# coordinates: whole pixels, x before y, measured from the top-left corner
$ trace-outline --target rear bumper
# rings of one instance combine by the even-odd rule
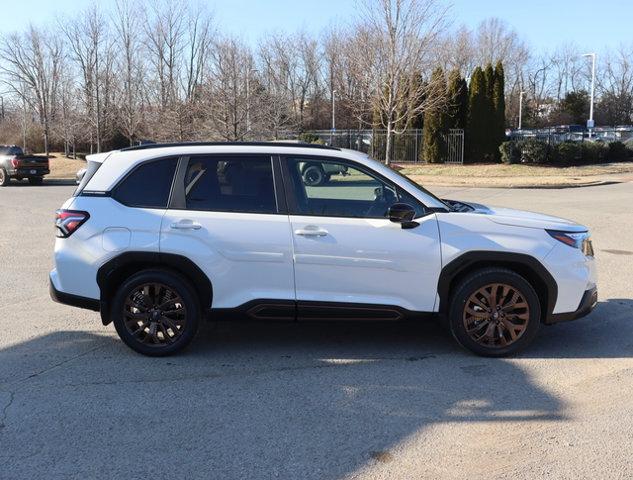
[[[100,311],[100,302],[99,300],[66,293],[58,290],[55,286],[52,278],[49,278],[49,292],[52,300],[58,303],[80,308],[96,311]]]
[[[46,175],[50,173],[49,168],[34,167],[32,168],[24,167],[20,167],[14,170],[7,173],[11,176],[24,178],[31,177],[38,177]],[[34,171],[36,173],[30,173]]]
[[[596,287],[586,290],[576,311],[563,313],[554,314],[550,315],[546,322],[547,324],[551,324],[574,320],[581,318],[589,314],[594,309],[597,304],[598,298],[597,288]]]

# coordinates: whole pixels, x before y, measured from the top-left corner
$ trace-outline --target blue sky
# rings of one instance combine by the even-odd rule
[[[509,22],[529,44],[538,49],[545,49],[567,42],[574,42],[585,48],[599,51],[606,47],[616,46],[620,43],[633,43],[633,0],[604,0],[600,1],[572,0],[447,0],[453,5],[451,15],[456,25],[463,24],[473,27],[486,17],[495,16]],[[343,24],[354,18],[356,0],[208,0],[207,3],[214,12],[222,30],[236,33],[248,42],[253,42],[266,31],[303,29],[318,32],[331,23]],[[30,22],[37,24],[49,22],[59,15],[72,14],[89,6],[95,0],[3,0],[2,14],[5,28],[9,25],[17,26]],[[98,3],[105,5],[113,4],[115,0],[102,0]]]

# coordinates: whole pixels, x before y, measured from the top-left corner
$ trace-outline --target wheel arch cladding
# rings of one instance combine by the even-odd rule
[[[550,273],[538,259],[529,255],[509,252],[479,251],[472,251],[463,254],[453,260],[443,267],[438,282],[438,294],[440,298],[439,312],[443,314],[447,313],[451,293],[456,285],[471,272],[484,268],[497,267],[505,268],[513,271],[524,277],[534,288],[541,304],[542,316],[541,320],[545,321],[552,315],[558,294],[558,288],[555,280]]]
[[[169,270],[181,275],[190,282],[196,293],[203,311],[208,310],[211,306],[213,291],[211,282],[205,273],[189,259],[180,255],[152,252],[126,252],[106,262],[97,272],[97,282],[100,288],[101,317],[104,325],[110,324],[110,305],[112,297],[123,281],[139,271],[154,268]]]

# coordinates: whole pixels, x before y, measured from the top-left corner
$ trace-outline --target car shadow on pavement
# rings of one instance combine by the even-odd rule
[[[566,420],[562,402],[534,382],[529,372],[513,361],[479,358],[460,350],[436,323],[281,324],[223,323],[206,325],[193,347],[179,357],[151,358],[136,355],[115,338],[109,329],[107,335],[77,331],[53,333],[0,350],[0,465],[11,478],[32,478],[34,472],[46,471],[49,478],[113,478],[120,474],[128,478],[339,478],[365,468],[403,460],[409,440],[422,447],[419,463],[432,474],[435,454],[430,428],[461,425],[463,448],[483,455],[490,446],[490,423],[502,422],[508,426]]]
[[[518,356],[526,358],[628,358],[633,357],[633,299],[621,299],[617,298],[600,301],[592,313],[585,317],[577,320],[543,327],[533,345]]]
[[[32,478],[34,472],[46,470],[49,477],[114,477],[124,472],[126,478],[338,478],[390,462],[411,461],[407,445],[416,444],[416,471],[424,470],[433,478],[442,473],[434,470],[437,437],[427,432],[441,425],[462,437],[449,439],[452,445],[459,444],[468,457],[486,456],[491,447],[492,423],[517,432],[515,448],[531,424],[538,433],[544,422],[568,421],[570,414],[562,400],[538,384],[533,374],[533,359],[629,357],[633,352],[633,300],[615,299],[602,302],[588,318],[543,329],[533,347],[512,360],[479,358],[459,349],[436,323],[368,323],[294,324],[221,323],[205,325],[193,347],[177,357],[147,358],[131,352],[107,329],[98,334],[79,331],[52,333],[0,350],[0,466],[9,478]],[[497,447],[511,458],[513,448]],[[152,462],[138,461],[148,455]]]

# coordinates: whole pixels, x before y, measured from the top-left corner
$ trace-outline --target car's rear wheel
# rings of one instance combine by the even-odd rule
[[[320,165],[308,165],[304,170],[302,175],[304,184],[307,186],[317,186],[323,184],[325,181],[326,175],[323,169]]]
[[[7,186],[10,180],[8,175],[6,171],[3,167],[0,167],[0,187]]]
[[[448,320],[452,334],[461,345],[475,353],[482,356],[499,357],[512,354],[522,349],[532,342],[539,330],[541,311],[539,298],[531,284],[520,275],[510,270],[499,268],[492,268],[474,272],[462,280],[455,289],[451,301]]]
[[[131,348],[140,353],[151,356],[162,356],[175,353],[185,348],[194,338],[199,326],[200,309],[198,299],[193,288],[187,280],[172,272],[161,270],[145,270],[134,275],[124,282],[114,296],[111,309],[112,320],[121,339]]]
[[[42,185],[43,181],[43,177],[29,177],[28,180],[30,185]]]

